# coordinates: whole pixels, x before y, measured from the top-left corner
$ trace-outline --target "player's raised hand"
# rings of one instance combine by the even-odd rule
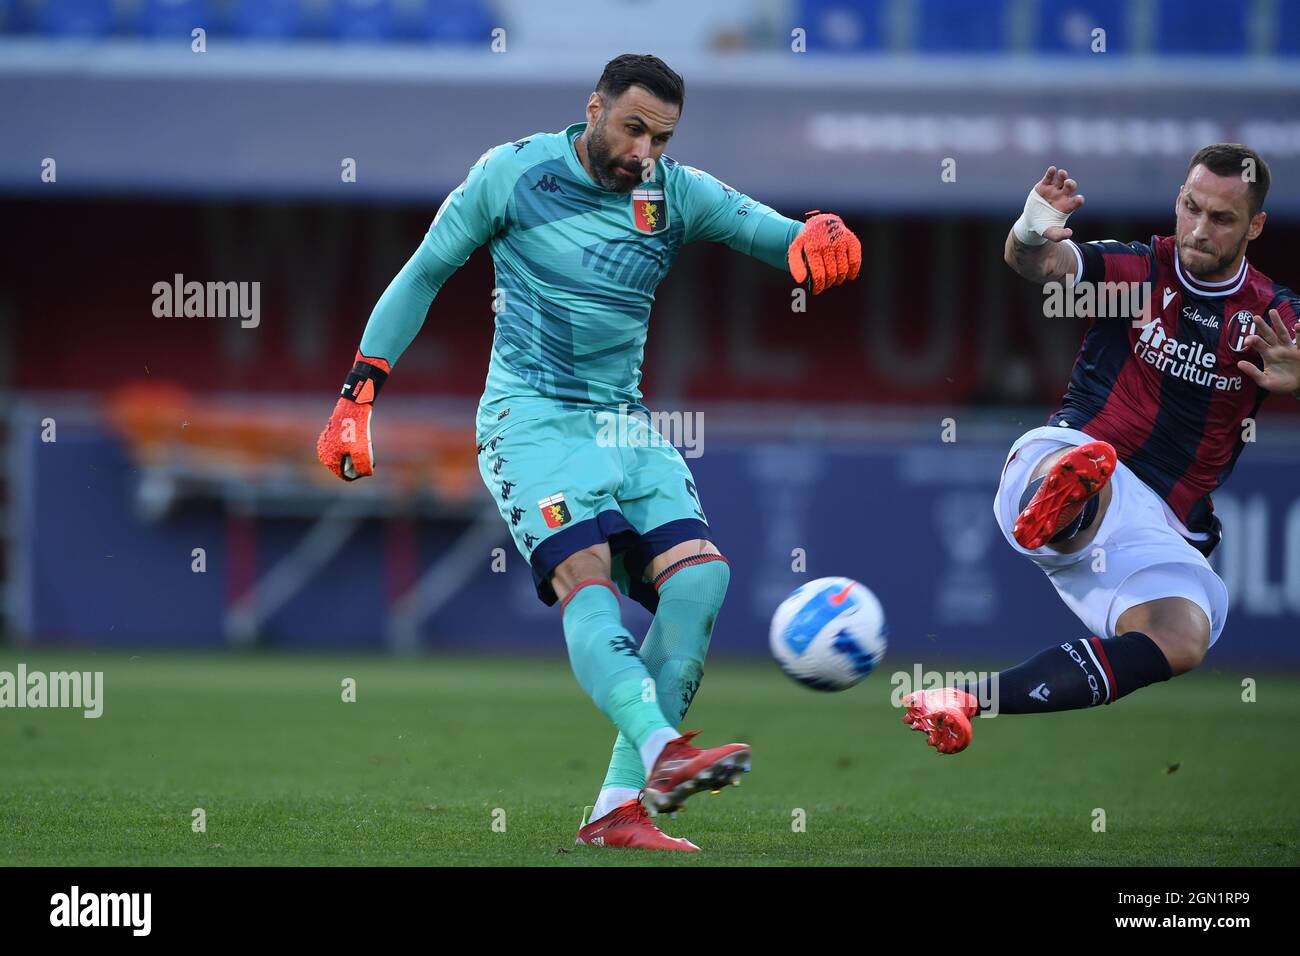
[[[1237,364],[1240,370],[1267,391],[1277,393],[1292,393],[1300,397],[1300,348],[1295,337],[1288,331],[1277,309],[1270,309],[1268,322],[1258,315],[1254,316],[1256,333],[1247,337],[1246,345],[1253,348],[1263,357],[1263,369],[1242,359]]]
[[[1043,177],[1029,193],[1022,215],[1013,228],[1017,238],[1026,245],[1040,245],[1046,242],[1059,242],[1072,237],[1072,230],[1064,225],[1070,214],[1084,204],[1084,196],[1077,192],[1078,185],[1065,169],[1049,166]]]
[[[1035,187],[1035,192],[1050,204],[1054,209],[1067,215],[1075,211],[1084,204],[1084,196],[1077,192],[1078,184],[1064,168],[1059,169],[1054,166],[1049,166],[1042,179]],[[1049,230],[1042,234],[1051,241],[1059,241],[1070,236],[1072,230],[1065,228],[1057,231],[1063,234],[1055,235]]]
[[[862,259],[860,242],[837,215],[809,211],[804,228],[791,244],[787,252],[788,265],[796,284],[811,282],[811,292],[816,295],[825,289],[858,277]]]
[[[329,421],[317,440],[317,458],[338,477],[348,481],[372,475],[374,471],[374,457],[370,426],[373,404],[391,369],[386,360],[365,357],[358,350],[354,366],[347,379]]]

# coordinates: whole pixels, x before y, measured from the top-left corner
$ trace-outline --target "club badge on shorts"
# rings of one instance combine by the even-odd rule
[[[668,223],[667,207],[663,189],[656,184],[649,184],[632,190],[632,209],[634,224],[639,232],[650,234],[660,233],[667,229]]]
[[[559,528],[571,521],[571,516],[563,494],[556,494],[540,500],[538,504],[547,527],[552,528]]]

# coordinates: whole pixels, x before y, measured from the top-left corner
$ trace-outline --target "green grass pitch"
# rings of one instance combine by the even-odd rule
[[[96,720],[65,710],[0,709],[0,862],[9,865],[1024,865],[1295,865],[1300,859],[1295,801],[1300,775],[1292,731],[1300,722],[1300,678],[1216,671],[1188,675],[1093,712],[980,720],[971,749],[958,756],[937,756],[890,705],[890,665],[850,692],[823,695],[792,684],[769,663],[713,660],[686,726],[702,729],[705,743],[746,740],[754,745],[754,769],[740,788],[697,796],[665,829],[702,845],[699,856],[574,847],[573,839],[583,805],[593,802],[615,734],[559,660],[519,658],[332,658],[320,656],[30,653],[0,648],[0,670],[103,670],[104,715]],[[1242,702],[1242,676],[1256,678],[1258,702]],[[342,680],[356,679],[357,701],[342,702]],[[206,832],[192,831],[193,809],[206,812]],[[1105,832],[1093,832],[1096,808],[1105,810]]]

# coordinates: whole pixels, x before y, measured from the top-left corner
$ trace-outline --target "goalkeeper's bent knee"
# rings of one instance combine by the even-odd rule
[[[723,555],[710,553],[687,557],[669,566],[654,577],[653,584],[659,596],[660,613],[666,603],[680,606],[673,617],[689,617],[704,634],[706,644],[725,596],[730,577],[729,563]]]
[[[680,721],[688,709],[701,683],[704,665],[714,625],[728,586],[730,574],[727,560],[718,554],[697,555],[676,563],[657,575],[654,582],[659,594],[659,602],[655,617],[641,650],[649,671],[655,677],[662,710],[671,723]]]

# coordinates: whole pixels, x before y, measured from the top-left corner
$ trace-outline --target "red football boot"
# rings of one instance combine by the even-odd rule
[[[914,692],[905,696],[902,701],[906,709],[903,722],[918,731],[926,733],[927,743],[943,754],[954,754],[962,751],[970,744],[973,732],[970,719],[978,713],[978,703],[975,697],[967,692],[945,687]]]
[[[729,783],[738,785],[740,775],[750,770],[752,758],[751,747],[735,743],[704,750],[695,747],[689,742],[699,731],[690,731],[667,743],[648,775],[643,799],[651,815],[677,810],[692,794],[707,789],[716,793]]]
[[[650,816],[638,797],[621,804],[604,816],[581,827],[577,834],[576,844],[607,847],[620,847],[637,849],[699,852],[700,848],[684,838],[674,838],[667,835],[650,820]]]
[[[1101,492],[1115,471],[1117,456],[1114,447],[1105,441],[1094,441],[1073,448],[1056,462],[1029,503],[1020,514],[1013,528],[1013,534],[1017,542],[1028,551],[1040,548],[1078,516],[1088,499]]]

